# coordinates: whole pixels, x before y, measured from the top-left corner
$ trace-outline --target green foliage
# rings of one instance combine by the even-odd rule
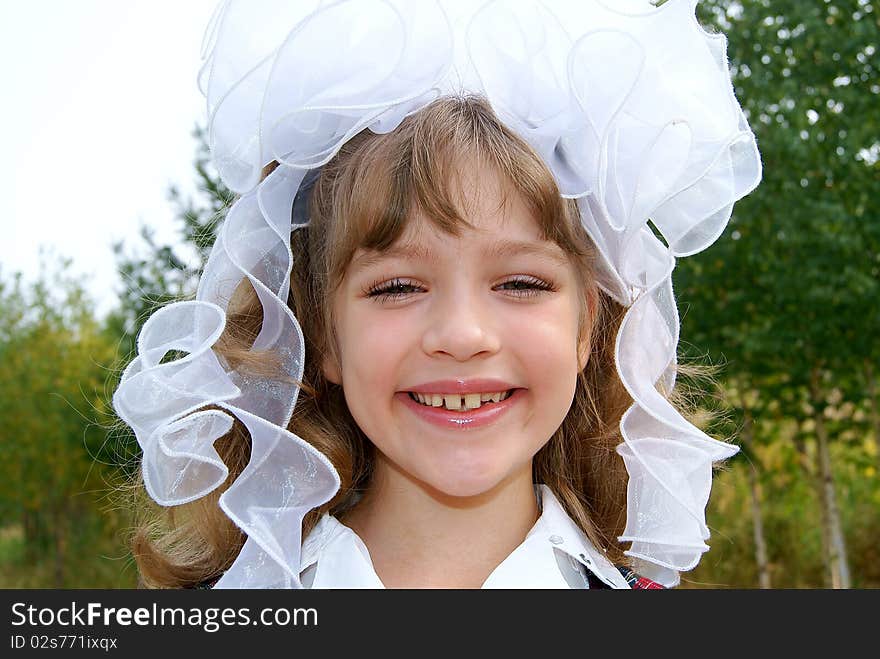
[[[866,486],[864,438],[878,429],[868,423],[874,377],[866,368],[880,357],[880,346],[874,337],[880,322],[880,114],[880,86],[876,54],[880,34],[877,7],[869,0],[743,0],[732,2],[706,0],[697,7],[702,23],[725,32],[736,93],[756,134],[765,170],[760,188],[738,203],[726,232],[708,251],[682,260],[676,270],[676,291],[683,313],[682,337],[685,354],[693,358],[704,352],[726,362],[722,377],[728,409],[740,429],[753,419],[751,442],[733,464],[736,471],[754,464],[765,492],[763,514],[770,552],[782,557],[785,575],[773,585],[822,585],[821,573],[805,566],[822,566],[820,502],[816,489],[814,418],[822,418],[833,441],[834,476],[848,536],[853,543],[867,536],[853,530],[852,506],[867,507],[873,520],[880,517],[874,494],[863,504],[851,500],[848,493]],[[721,500],[713,512],[738,529],[737,551],[754,544],[746,541],[752,531],[732,519],[753,519],[750,508],[735,511]],[[731,563],[755,564],[742,555],[716,569],[740,586],[756,582],[756,576],[729,571]],[[725,474],[739,498],[750,500],[745,478]],[[786,451],[798,457],[785,461],[767,460]],[[850,561],[863,567],[854,545],[849,552]],[[780,476],[788,482],[784,490],[775,488]]]
[[[762,485],[763,513],[771,582],[774,588],[814,588],[823,586],[826,560],[822,545],[820,512],[815,490],[803,472],[800,455],[780,436],[779,441],[766,443],[757,449],[756,459],[765,467]],[[708,542],[711,548],[696,569],[682,575],[682,588],[755,588],[758,584],[752,529],[752,514],[747,474],[752,465],[748,460],[737,460],[715,478],[707,519],[712,536]],[[841,504],[855,588],[880,588],[877,539],[880,535],[880,486],[873,466],[859,464],[865,451],[864,446],[837,443],[832,448],[832,456]]]
[[[98,325],[81,285],[67,274],[69,261],[50,268],[45,254],[42,278],[26,288],[18,275],[0,288],[0,445],[0,520],[0,555],[6,560],[0,586],[31,585],[65,587],[96,570],[94,546],[123,523],[124,516],[96,516],[116,474],[108,455],[106,423],[110,417],[105,398],[105,385],[116,347],[115,340]],[[44,575],[45,582],[30,579],[36,571]],[[81,562],[88,565],[85,571],[70,569]]]
[[[731,370],[753,377],[784,372],[795,387],[805,384],[813,367],[848,372],[869,351],[877,358],[878,344],[870,339],[880,319],[880,223],[877,218],[880,177],[877,156],[880,117],[867,109],[880,105],[880,86],[874,53],[880,34],[873,3],[854,0],[804,3],[791,0],[745,0],[736,3],[707,1],[699,5],[702,19],[725,30],[729,37],[729,55],[737,93],[755,131],[764,162],[764,179],[757,191],[738,203],[727,231],[710,250],[679,263],[676,282],[680,302],[699,311],[688,317],[682,334],[701,349],[726,356]]]

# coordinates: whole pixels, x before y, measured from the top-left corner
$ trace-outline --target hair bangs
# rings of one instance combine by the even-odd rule
[[[334,199],[334,207],[323,209],[324,217],[332,217],[329,243],[333,248],[327,258],[333,288],[342,282],[347,266],[358,249],[382,252],[399,241],[416,212],[441,232],[459,237],[462,227],[475,228],[469,221],[486,181],[468,180],[466,173],[474,171],[473,164],[496,172],[501,185],[501,211],[511,195],[517,195],[529,206],[543,239],[554,242],[567,253],[582,260],[590,255],[589,240],[580,225],[576,202],[561,198],[553,176],[530,146],[505,127],[482,96],[444,97],[405,119],[392,133],[376,134],[367,129],[342,147],[338,158],[326,166],[312,197],[319,205],[321,199]]]

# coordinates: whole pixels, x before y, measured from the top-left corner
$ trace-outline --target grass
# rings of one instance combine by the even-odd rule
[[[78,537],[65,538],[66,556],[61,570],[62,580],[60,587],[74,589],[92,588],[105,589],[123,589],[136,587],[136,572],[132,558],[121,540],[118,529],[109,529],[100,524],[82,526]],[[34,559],[26,556],[25,538],[21,525],[8,525],[0,529],[0,589],[48,589],[56,587],[55,553],[49,552]]]

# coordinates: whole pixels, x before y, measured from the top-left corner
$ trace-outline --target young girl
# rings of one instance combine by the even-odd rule
[[[139,354],[124,374],[113,403],[142,445],[144,489],[172,512],[172,526],[143,525],[132,546],[145,585],[156,587],[241,587],[642,588],[674,585],[708,547],[704,516],[713,462],[736,452],[690,425],[673,404],[678,320],[670,283],[674,258],[704,249],[722,232],[733,206],[761,178],[757,148],[731,90],[722,37],[706,35],[696,23],[691,0],[671,0],[658,8],[643,0],[555,4],[490,2],[475,11],[463,3],[357,1],[304,9],[297,3],[222,5],[210,31],[202,86],[208,98],[212,154],[225,183],[242,195],[228,213],[194,300],[171,305],[154,314],[138,338]],[[188,353],[183,359],[164,361],[170,349]]]

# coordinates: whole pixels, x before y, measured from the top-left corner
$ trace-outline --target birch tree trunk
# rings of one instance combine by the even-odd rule
[[[831,587],[847,589],[851,587],[851,583],[839,509],[837,504],[828,444],[828,434],[824,419],[824,400],[819,382],[819,370],[815,367],[811,373],[810,385],[814,412],[813,417],[817,442],[818,476],[820,480],[822,492],[821,504],[824,510],[823,520],[827,527],[829,546],[829,560],[832,580]]]
[[[756,469],[752,464],[748,467],[752,504],[753,530],[755,544],[756,560],[758,570],[759,584],[760,589],[772,589],[771,583],[763,527],[761,508],[761,492]]]
[[[820,523],[821,555],[825,557],[831,554],[831,542],[826,507],[823,503],[824,498],[822,482],[818,467],[811,458],[807,449],[805,437],[806,432],[799,422],[798,427],[798,433],[793,440],[799,456],[801,465],[815,492],[817,505],[820,513]],[[824,588],[831,588],[834,580],[832,576],[833,566],[828,562],[822,572]]]
[[[758,477],[758,468],[751,463],[747,466],[748,472],[751,497],[751,504],[753,523],[753,532],[756,564],[759,578],[759,588],[764,589],[771,589],[771,584],[763,525],[761,488]],[[742,435],[742,441],[753,460],[757,460],[753,448],[754,427],[750,411],[744,408],[744,423]]]

